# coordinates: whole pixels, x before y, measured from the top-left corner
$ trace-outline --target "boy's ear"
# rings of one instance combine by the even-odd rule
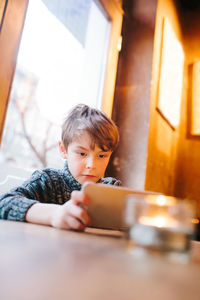
[[[58,144],[59,148],[62,158],[67,159],[67,152],[63,143],[61,142],[63,141],[59,141]]]

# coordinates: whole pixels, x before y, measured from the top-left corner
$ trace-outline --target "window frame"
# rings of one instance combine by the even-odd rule
[[[23,27],[28,4],[28,0],[22,0],[18,1],[12,0],[4,0],[3,3],[0,16],[1,17],[0,40],[0,66],[1,64],[0,73],[0,143],[1,143],[3,132],[6,116],[9,100],[10,93],[15,70],[19,45]],[[7,39],[9,35],[10,39]],[[17,18],[15,17],[17,13]]]
[[[111,31],[109,45],[108,50],[107,63],[105,73],[105,78],[103,94],[101,109],[109,116],[111,117],[112,113],[114,94],[116,78],[118,62],[118,57],[119,53],[118,46],[121,41],[121,31],[123,18],[122,1],[112,0],[111,1],[105,0],[98,1],[101,3],[104,9],[107,13],[111,21]]]

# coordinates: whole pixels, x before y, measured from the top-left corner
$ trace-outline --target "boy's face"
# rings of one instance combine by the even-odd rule
[[[104,177],[105,171],[109,161],[112,151],[104,151],[96,145],[93,150],[90,148],[91,140],[90,136],[86,132],[84,134],[74,141],[75,142],[70,143],[66,152],[66,157],[68,162],[68,166],[71,173],[76,180],[81,184],[89,181],[92,182],[97,182],[100,178]]]

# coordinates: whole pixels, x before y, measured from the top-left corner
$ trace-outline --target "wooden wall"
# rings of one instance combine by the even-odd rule
[[[200,59],[200,4],[196,1],[191,1],[187,6],[183,4],[188,2],[183,1],[159,0],[158,2],[155,37],[152,79],[151,99],[149,140],[145,189],[161,192],[183,198],[194,200],[197,206],[197,215],[200,216],[200,137],[193,137],[188,133],[189,123],[189,108],[191,104],[191,93],[189,73],[189,68],[190,64]],[[167,17],[172,25],[178,39],[181,43],[185,54],[185,61],[183,77],[181,110],[180,113],[180,123],[176,130],[172,130],[161,116],[156,109],[157,99],[157,88],[159,80],[159,57],[161,41],[159,40],[162,20],[163,17]]]
[[[195,200],[197,204],[198,214],[200,218],[200,136],[191,136],[188,131],[189,123],[189,108],[191,104],[191,90],[189,85],[191,81],[190,81],[188,69],[191,63],[200,60],[200,1],[191,1],[189,7],[183,7],[179,6],[178,9],[179,16],[183,39],[183,42],[185,53],[186,62],[185,67],[185,75],[183,89],[183,97],[180,128],[180,134],[178,146],[175,187],[174,188],[174,194],[181,197]]]
[[[150,122],[147,163],[146,182],[145,189],[172,195],[174,194],[174,187],[176,175],[176,169],[177,149],[179,134],[179,127],[173,130],[162,116],[157,109],[158,101],[158,88],[160,72],[162,38],[163,22],[164,18],[167,18],[171,25],[178,41],[182,44],[182,37],[180,25],[176,7],[173,0],[160,0],[157,7],[156,26],[154,44],[153,66],[152,75],[151,100],[150,117]],[[166,74],[166,78],[171,75],[170,74]]]
[[[123,29],[123,46],[120,54],[113,116],[119,126],[121,135],[120,145],[112,161],[112,175],[121,178],[124,185],[136,189],[144,189],[195,200],[198,206],[198,216],[200,213],[200,137],[192,137],[188,135],[188,109],[191,99],[189,85],[188,68],[191,63],[200,59],[200,5],[197,1],[165,0],[151,1],[151,8],[156,9],[156,23],[154,32],[155,13],[149,8],[148,16],[144,17],[145,12],[138,14],[137,6],[139,2],[144,6],[145,0],[141,1],[125,1],[129,12],[132,11],[131,15],[125,10]],[[180,123],[175,130],[170,126],[157,110],[161,45],[163,17],[168,19],[178,40],[182,45],[185,56],[181,102]],[[186,8],[183,3],[190,4]],[[198,5],[193,7],[193,3]]]

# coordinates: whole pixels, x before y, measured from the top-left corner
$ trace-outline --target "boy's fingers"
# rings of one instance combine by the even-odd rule
[[[67,223],[67,224],[69,227],[71,229],[83,231],[84,230],[86,226],[83,224],[78,220],[72,216],[68,216]]]
[[[89,198],[81,191],[73,191],[71,194],[71,199],[75,205],[79,205],[81,203],[88,205],[89,203]]]
[[[86,211],[82,208],[76,205],[70,205],[69,209],[68,207],[68,212],[72,218],[73,217],[74,217],[79,221],[85,226],[90,226],[91,224],[91,220]]]

